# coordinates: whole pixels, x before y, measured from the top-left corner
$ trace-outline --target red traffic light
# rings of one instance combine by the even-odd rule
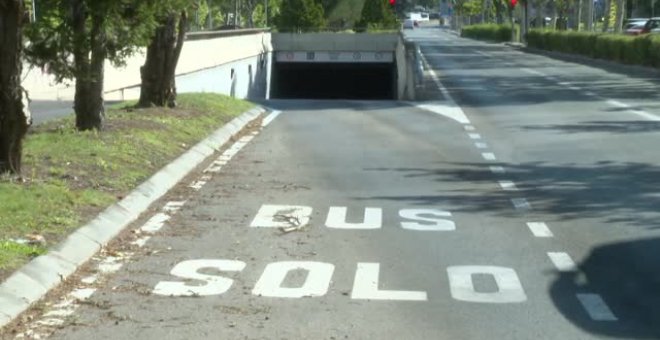
[[[389,0],[389,4],[392,6],[394,6],[396,2],[396,0]]]
[[[518,0],[510,0],[510,4],[512,8],[516,6],[518,2]]]

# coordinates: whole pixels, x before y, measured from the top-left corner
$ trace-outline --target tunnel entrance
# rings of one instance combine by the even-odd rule
[[[397,79],[396,64],[392,63],[298,63],[276,62],[273,68],[271,87],[271,98],[278,99],[356,99],[379,100],[395,100]]]

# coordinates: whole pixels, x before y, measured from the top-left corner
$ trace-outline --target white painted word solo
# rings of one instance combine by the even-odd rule
[[[517,303],[526,301],[526,296],[515,270],[505,267],[471,265],[469,266],[451,266],[447,268],[451,296],[456,300],[483,303]],[[252,290],[253,295],[276,298],[298,298],[323,296],[327,294],[335,268],[331,263],[311,261],[281,261],[268,264]],[[211,296],[224,294],[232,287],[234,280],[220,275],[203,274],[211,269],[221,272],[242,272],[248,265],[243,261],[220,259],[198,259],[180,262],[171,270],[170,274],[187,281],[160,281],[153,290],[154,294],[168,296]],[[380,270],[380,263],[357,262],[351,295],[351,299],[374,300],[423,301],[428,300],[426,291],[388,290],[379,290]],[[303,226],[309,224],[312,214],[312,208],[305,206],[275,205],[262,205],[249,227],[258,228],[286,228],[292,225]],[[398,215],[405,220],[400,223],[403,229],[419,231],[451,231],[456,229],[455,223],[449,219],[452,213],[434,209],[401,209]],[[325,224],[327,228],[340,229],[380,229],[382,225],[382,208],[365,208],[364,218],[362,223],[346,223],[347,207],[330,207]],[[487,275],[492,277],[498,288],[496,291],[480,292],[475,289],[473,279],[474,275]],[[294,271],[305,271],[307,275],[302,285],[298,287],[282,287],[287,275]]]

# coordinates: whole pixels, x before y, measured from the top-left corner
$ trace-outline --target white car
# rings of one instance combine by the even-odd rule
[[[406,19],[403,23],[403,29],[414,29],[415,27],[415,21],[411,19]]]

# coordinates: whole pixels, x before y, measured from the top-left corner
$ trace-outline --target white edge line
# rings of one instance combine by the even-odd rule
[[[57,254],[50,252],[34,259],[22,267],[0,284],[0,296],[9,303],[0,303],[0,328],[11,322],[20,314],[77,270],[77,268],[98,253],[101,247],[113,239],[144,212],[154,202],[163,196],[208,157],[214,153],[215,149],[208,146],[219,147],[231,140],[229,139],[250,123],[262,115],[265,109],[258,107],[244,113],[221,127],[177,158],[140,185],[122,200],[110,206],[95,218],[72,233],[59,244]],[[41,272],[39,280],[27,287],[23,278],[29,273]],[[93,238],[89,236],[88,229],[96,232]],[[56,264],[47,266],[43,264],[48,262]],[[112,228],[108,228],[108,219],[110,220]]]
[[[267,116],[263,119],[262,123],[262,127],[266,127],[267,126],[282,113],[282,112],[278,110],[274,110]]]

